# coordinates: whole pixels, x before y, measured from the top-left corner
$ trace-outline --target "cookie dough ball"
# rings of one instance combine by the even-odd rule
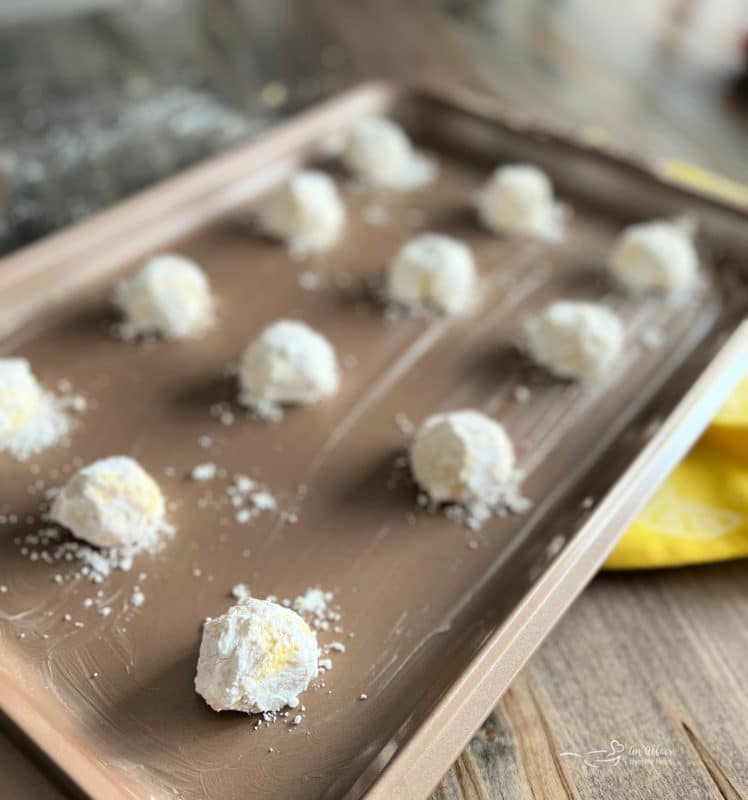
[[[209,325],[212,317],[213,302],[208,281],[204,273],[196,263],[182,256],[173,254],[162,254],[149,259],[140,270],[117,284],[114,294],[114,303],[123,313],[134,334],[158,334],[166,338],[177,339],[195,335]]]
[[[25,461],[31,456],[59,443],[70,430],[71,423],[66,410],[66,403],[45,390],[37,381],[30,368],[29,362],[22,358],[0,359],[0,451],[6,452],[19,461]],[[68,404],[78,410],[82,410],[71,398]]]
[[[414,238],[403,246],[389,266],[387,277],[387,293],[392,300],[410,306],[429,306],[445,313],[458,313],[468,309],[474,297],[476,272],[472,255],[468,247],[456,239],[443,235],[428,233]]]
[[[536,166],[519,164],[499,167],[495,170],[478,195],[477,204],[478,215],[484,226],[495,232],[521,235],[542,236],[549,234],[554,224],[555,208],[552,185],[546,174]]]
[[[306,170],[295,174],[269,198],[259,215],[260,226],[265,233],[286,243],[292,248],[299,251],[320,251],[328,249],[339,240],[345,221],[345,211],[334,182],[328,175],[320,171]]]
[[[6,358],[0,360],[0,442],[11,436],[34,418],[39,409],[42,398],[42,390],[32,372],[28,361],[22,358]]]
[[[436,171],[434,163],[415,151],[407,135],[399,125],[388,119],[380,117],[369,117],[358,121],[352,128],[348,136],[343,154],[343,163],[357,177],[369,183],[386,187],[400,189],[415,188],[432,180]]]
[[[483,414],[472,409],[433,415],[428,418],[417,431],[410,453],[410,463],[415,479],[434,501],[492,505],[497,503],[513,472],[515,459],[512,442],[501,425]]]
[[[163,495],[153,478],[134,460],[125,456],[114,456],[96,461],[84,467],[73,476],[55,498],[50,514],[52,520],[67,528],[78,538],[100,547],[123,546],[145,549],[154,543],[164,519],[165,505]]]
[[[215,711],[233,710],[251,713],[276,712],[286,706],[298,706],[298,698],[317,674],[319,653],[316,637],[301,616],[292,610],[270,601],[247,598],[230,608],[225,614],[207,621],[204,626],[195,681],[195,689]]]
[[[520,345],[540,365],[559,377],[581,380],[593,379],[601,376],[612,368],[620,356],[624,341],[624,328],[615,313],[602,305],[594,303],[562,300],[551,303],[539,313],[525,321]]]
[[[239,374],[241,390],[241,402],[251,407],[260,404],[313,404],[337,391],[339,384],[339,370],[334,349],[326,338],[302,322],[286,320],[281,320],[267,327],[254,342],[249,345],[242,359]]]
[[[687,231],[677,224],[665,221],[653,221],[629,226],[620,234],[613,247],[609,260],[609,269],[617,281],[624,287],[634,293],[649,291],[668,292],[690,288],[696,281],[698,274],[698,256],[691,237]]]

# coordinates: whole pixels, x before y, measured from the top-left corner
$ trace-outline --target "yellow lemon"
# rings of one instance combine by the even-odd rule
[[[605,564],[605,569],[630,569],[657,568],[719,561],[748,556],[748,460],[731,455],[703,438],[676,468],[647,504],[637,519],[626,532]]]
[[[745,376],[733,391],[712,422],[705,434],[704,439],[715,447],[737,456],[748,457],[748,376]]]

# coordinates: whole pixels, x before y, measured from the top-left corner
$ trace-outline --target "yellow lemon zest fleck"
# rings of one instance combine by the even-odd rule
[[[289,663],[298,651],[297,647],[291,643],[280,640],[271,626],[264,624],[259,627],[258,634],[265,652],[268,656],[257,671],[255,675],[256,680],[260,680],[272,674],[277,674]]]

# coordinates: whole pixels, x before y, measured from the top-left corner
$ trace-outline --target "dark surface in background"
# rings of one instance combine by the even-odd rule
[[[748,178],[744,120],[739,109],[740,93],[727,94],[740,57],[740,0],[713,0],[708,4],[631,0],[624,14],[594,0],[425,1],[347,0],[169,0],[86,2],[105,10],[73,13],[80,0],[53,4],[70,9],[66,15],[27,17],[45,4],[9,0],[0,14],[0,140],[6,177],[6,207],[0,223],[0,252],[6,252],[91,213],[223,148],[247,139],[274,121],[359,80],[379,76],[481,87],[510,105],[558,125],[606,128],[614,140],[628,147],[689,158],[740,178]]]

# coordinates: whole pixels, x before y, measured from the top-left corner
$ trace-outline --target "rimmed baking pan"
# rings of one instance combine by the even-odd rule
[[[89,401],[69,444],[21,464],[2,457],[2,525],[0,703],[3,713],[87,794],[103,798],[386,798],[423,796],[432,788],[520,668],[597,569],[625,526],[695,439],[748,365],[748,335],[740,326],[748,245],[746,212],[659,179],[654,168],[510,117],[484,101],[376,84],[355,89],[234,150],[5,260],[0,267],[3,352],[26,356],[45,386],[67,381]],[[293,597],[314,586],[332,592],[341,617],[319,640],[344,642],[329,671],[304,696],[304,721],[260,726],[244,715],[212,713],[192,689],[202,619],[228,607],[231,587],[242,581],[257,596]],[[22,542],[38,525],[39,496],[80,464],[115,452],[133,455],[157,478],[169,499],[176,535],[159,555],[138,558],[129,572],[116,571],[101,585],[55,577],[67,567],[29,559]],[[530,510],[491,519],[477,532],[419,506],[401,457],[408,443],[402,420],[419,421],[436,410],[476,407],[502,421],[515,441]],[[344,367],[340,394],[315,408],[292,409],[276,424],[251,419],[234,404],[235,386],[225,369],[264,325],[280,317],[297,317],[322,330],[338,348]],[[184,253],[204,265],[218,300],[217,323],[202,339],[126,343],[111,336],[110,291],[115,278],[163,249]],[[606,299],[626,325],[627,351],[611,378],[587,388],[549,379],[518,355],[511,346],[523,316],[558,296]],[[392,318],[361,288],[377,278],[396,248],[420,229],[448,232],[465,240],[474,251],[481,278],[481,306],[465,319]],[[627,298],[610,287],[599,268],[618,229],[629,221],[687,213],[698,221],[705,280],[689,303]],[[302,163],[316,163],[337,179],[350,216],[343,242],[329,254],[299,259],[253,232],[252,210],[261,196]],[[565,239],[557,243],[499,239],[478,227],[469,208],[470,197],[497,162],[532,161],[547,170],[572,214]],[[364,189],[351,184],[330,153],[330,142],[359,117],[374,113],[392,114],[441,165],[437,182],[411,193]],[[221,499],[231,475],[247,473],[271,490],[287,514],[265,513],[246,526],[236,522]],[[190,480],[191,469],[200,462],[216,463],[220,475],[208,483]],[[138,609],[127,601],[136,582],[147,599]]]

